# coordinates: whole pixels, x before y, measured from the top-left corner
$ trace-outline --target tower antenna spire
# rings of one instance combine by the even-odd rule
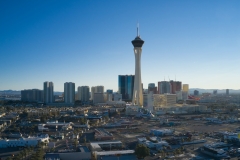
[[[139,38],[139,22],[137,22],[137,35]]]

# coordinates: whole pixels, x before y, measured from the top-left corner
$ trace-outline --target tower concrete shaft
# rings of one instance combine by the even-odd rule
[[[142,89],[141,72],[141,58],[142,48],[140,47],[134,47],[135,61],[135,73],[134,84],[133,95],[133,99],[132,103],[136,105],[142,106],[143,104],[143,96]]]

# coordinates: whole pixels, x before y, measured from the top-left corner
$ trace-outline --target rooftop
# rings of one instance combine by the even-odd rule
[[[90,152],[90,150],[85,146],[80,146],[77,148],[81,151],[79,152]]]
[[[119,141],[115,140],[117,141],[100,141],[94,142],[90,142],[90,144],[116,144],[121,143],[123,142]]]
[[[132,150],[119,150],[117,151],[106,151],[96,152],[97,155],[110,155],[125,154],[132,154],[136,151]]]

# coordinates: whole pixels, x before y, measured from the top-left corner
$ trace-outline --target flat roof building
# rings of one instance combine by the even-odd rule
[[[71,82],[68,82],[64,83],[64,101],[65,103],[74,104],[75,102],[75,83]]]

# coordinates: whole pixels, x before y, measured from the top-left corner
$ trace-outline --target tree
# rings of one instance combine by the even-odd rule
[[[97,160],[97,156],[95,152],[93,152],[91,156],[92,158],[91,159],[93,160]]]
[[[12,157],[7,157],[7,159],[5,160],[13,160]]]
[[[8,113],[11,109],[8,105],[6,108],[6,109]]]
[[[74,144],[77,149],[78,141],[77,139],[76,139],[74,139]]]
[[[84,144],[86,145],[86,135],[83,140],[84,140]]]
[[[41,122],[44,123],[46,122],[46,116],[42,116],[40,119]]]
[[[21,158],[20,154],[17,154],[14,158],[14,160],[20,160]]]
[[[45,143],[44,142],[40,142],[40,146],[42,147],[42,150],[45,145]]]
[[[164,150],[160,150],[159,152],[162,158],[166,157],[165,156],[165,154]]]
[[[23,150],[23,154],[25,158],[27,157],[28,153],[28,149],[26,148]]]
[[[22,150],[19,154],[22,160],[24,158],[24,154]]]
[[[20,116],[21,118],[28,117],[28,112],[24,110],[22,113],[21,115],[20,113]]]
[[[135,149],[135,153],[139,159],[140,158],[143,159],[145,157],[150,155],[150,151],[145,145],[139,144],[138,144]]]
[[[79,140],[81,138],[82,134],[82,130],[80,130],[78,134],[79,134]]]

